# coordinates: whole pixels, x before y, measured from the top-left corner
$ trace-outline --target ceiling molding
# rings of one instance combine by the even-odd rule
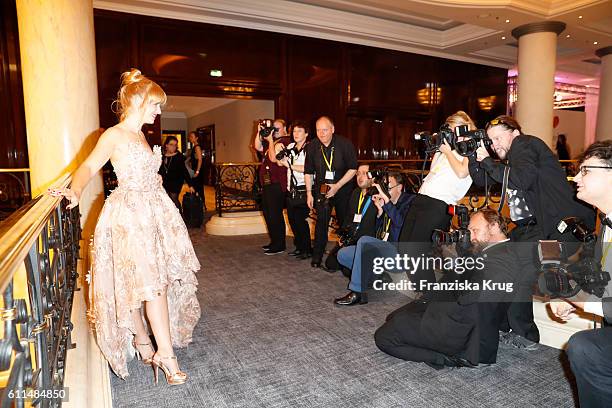
[[[412,0],[419,3],[442,7],[456,7],[480,9],[488,9],[492,8],[507,9],[512,9],[545,17],[552,17],[572,11],[575,11],[585,7],[589,7],[605,3],[609,0]]]
[[[236,0],[230,1],[214,0],[203,2],[191,0],[94,0],[94,8],[151,16],[230,26],[289,34],[371,46],[499,67],[508,68],[508,65],[486,59],[464,56],[446,52],[445,49],[459,44],[463,42],[476,40],[495,34],[496,30],[464,24],[445,31],[441,31],[373,17],[299,3],[277,0]]]
[[[187,119],[187,115],[183,112],[166,111],[162,111],[161,118],[164,119]]]

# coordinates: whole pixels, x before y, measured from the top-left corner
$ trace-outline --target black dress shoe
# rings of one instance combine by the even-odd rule
[[[334,303],[338,305],[349,306],[360,304],[368,304],[367,295],[364,291],[363,293],[350,291],[347,295],[341,298],[334,299]]]
[[[320,268],[321,266],[321,262],[320,260],[316,261],[317,260],[312,260],[311,263],[311,267],[316,268]]]
[[[262,245],[262,249],[265,251],[270,249],[271,245],[272,244],[268,244],[263,246]]]
[[[293,256],[298,256],[303,252],[297,249],[296,249],[290,252],[288,252],[288,255]]]

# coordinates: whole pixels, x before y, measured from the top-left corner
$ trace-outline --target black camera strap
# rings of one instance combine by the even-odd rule
[[[501,214],[504,205],[506,200],[507,190],[509,178],[510,168],[507,164],[504,168],[504,172],[503,176],[502,187],[500,202],[499,206],[497,210],[498,213]]]
[[[305,148],[308,143],[309,142],[305,142],[300,149],[297,149],[297,143],[295,143],[295,146],[291,149],[291,153],[289,154],[288,161],[290,173],[290,190],[295,188],[298,186],[297,179],[295,176],[292,165],[294,164],[294,159],[298,157],[302,152]],[[295,152],[295,154],[292,153]]]

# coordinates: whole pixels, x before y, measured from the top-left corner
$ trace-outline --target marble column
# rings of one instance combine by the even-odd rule
[[[518,86],[516,108],[517,112],[516,118],[521,125],[524,133],[539,137],[552,147],[553,135],[553,100],[555,82],[554,78],[556,66],[556,55],[557,37],[566,28],[563,22],[546,21],[523,25],[512,30],[512,34],[518,41]]]
[[[99,119],[92,0],[16,0],[19,32],[28,150],[32,193],[34,197],[42,193],[61,176],[68,172],[74,172],[92,150],[99,136]],[[83,193],[80,208],[85,235],[91,231],[103,200],[103,187],[101,175],[97,173]]]
[[[612,45],[596,50],[596,55],[601,58],[601,69],[598,107],[596,131],[596,140],[605,140],[612,139]]]

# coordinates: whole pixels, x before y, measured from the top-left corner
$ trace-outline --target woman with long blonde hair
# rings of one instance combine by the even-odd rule
[[[188,232],[178,210],[162,186],[162,179],[158,172],[162,159],[160,146],[156,146],[151,150],[141,129],[144,124],[152,124],[166,100],[166,95],[159,85],[142,75],[140,71],[133,69],[122,74],[122,84],[116,100],[120,122],[103,133],[93,151],[75,173],[70,188],[52,193],[64,195],[70,202],[69,209],[78,205],[81,193],[91,178],[110,159],[117,175],[119,186],[108,196],[100,215],[94,232],[94,255],[89,316],[94,324],[97,343],[115,373],[122,378],[128,377],[127,358],[130,342],[143,363],[153,366],[156,383],[159,367],[164,372],[167,382],[172,385],[183,384],[188,376],[180,370],[172,346],[186,346],[192,339],[193,329],[200,317],[200,308],[196,297],[197,281],[194,272],[200,269]],[[157,350],[153,348],[143,317],[145,313],[156,342]],[[145,311],[141,310],[144,301]]]

